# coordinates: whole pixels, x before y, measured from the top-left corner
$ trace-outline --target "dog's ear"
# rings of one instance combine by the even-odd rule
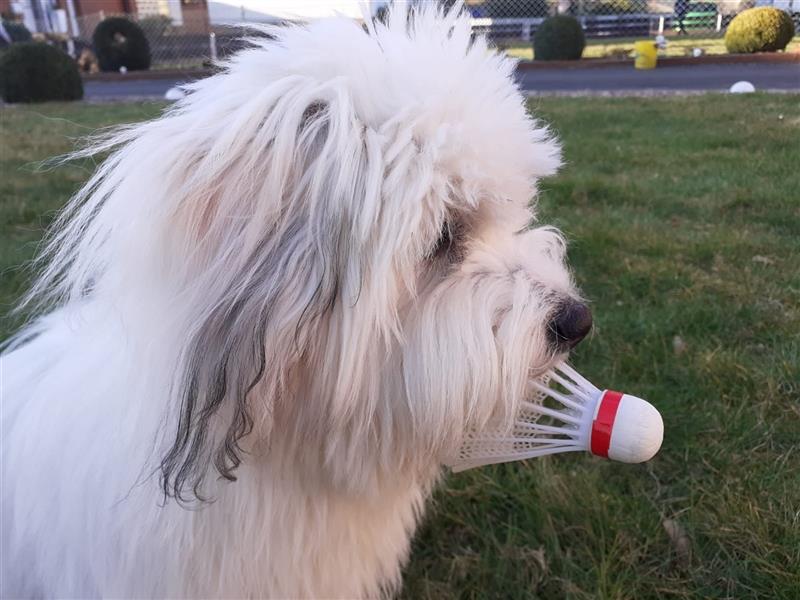
[[[181,501],[204,498],[206,478],[214,471],[231,482],[242,460],[244,438],[256,428],[260,447],[268,444],[272,412],[276,399],[289,395],[294,369],[320,342],[314,324],[331,310],[342,291],[343,270],[358,271],[349,253],[352,243],[346,203],[336,196],[363,193],[352,188],[352,181],[361,181],[362,128],[355,120],[345,98],[309,98],[302,103],[279,98],[262,118],[238,121],[252,129],[239,132],[225,155],[228,168],[217,168],[218,178],[181,195],[194,200],[177,213],[176,230],[182,229],[184,237],[178,243],[190,268],[180,267],[189,279],[182,304],[195,313],[187,318],[188,325],[173,393],[176,398],[170,428],[173,433],[160,465],[162,492]],[[188,162],[201,163],[205,157]]]
[[[229,303],[227,299],[221,300],[204,315],[185,346],[180,379],[174,383],[180,402],[174,441],[161,463],[161,483],[165,496],[172,496],[181,501],[186,501],[188,490],[196,499],[203,500],[201,487],[212,465],[222,478],[231,481],[236,479],[234,472],[241,462],[241,440],[252,431],[254,423],[250,405],[252,392],[262,379],[267,366],[266,339],[270,318],[270,307],[276,302],[275,298],[255,298],[260,291],[240,281],[245,286],[240,297]],[[255,275],[269,280],[274,263],[254,257]],[[270,399],[262,398],[264,412],[271,410]],[[268,419],[270,415],[263,415],[261,420]]]
[[[161,482],[164,493],[181,501],[194,497],[203,501],[202,485],[212,468],[225,480],[235,481],[234,473],[242,459],[242,441],[257,425],[260,443],[264,443],[271,430],[271,413],[275,401],[289,387],[287,381],[308,345],[309,322],[319,318],[333,301],[334,286],[320,279],[311,259],[294,256],[293,241],[300,234],[298,226],[286,231],[287,241],[269,251],[257,250],[232,282],[229,294],[210,294],[214,299],[198,322],[185,345],[179,379],[175,384],[179,405],[175,437],[161,463]]]

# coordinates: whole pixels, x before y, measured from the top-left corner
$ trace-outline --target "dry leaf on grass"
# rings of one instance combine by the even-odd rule
[[[676,520],[670,519],[664,519],[662,524],[668,536],[676,555],[676,560],[679,566],[684,567],[688,567],[691,561],[691,542],[684,528]]]

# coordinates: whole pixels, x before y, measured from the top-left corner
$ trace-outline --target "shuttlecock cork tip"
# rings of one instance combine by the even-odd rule
[[[607,390],[602,393],[595,412],[590,441],[590,451],[594,454],[625,463],[640,463],[650,459],[659,451],[663,438],[663,423],[660,413],[648,402],[635,396]]]

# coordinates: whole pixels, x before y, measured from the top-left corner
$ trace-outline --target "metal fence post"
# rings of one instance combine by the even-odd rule
[[[210,57],[213,62],[217,62],[217,51],[216,36],[214,32],[210,32],[209,35]]]
[[[76,13],[73,0],[66,0],[66,8],[68,17],[69,29],[69,35],[73,38],[78,37],[79,33],[79,30],[76,18]]]
[[[719,32],[721,31],[722,23],[722,14],[718,12],[716,22],[716,31]]]
[[[658,34],[663,34],[664,30],[665,23],[665,19],[663,15],[659,17]]]

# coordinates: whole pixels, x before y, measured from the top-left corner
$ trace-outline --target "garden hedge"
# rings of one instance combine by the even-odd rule
[[[558,15],[546,19],[536,30],[533,41],[534,55],[534,60],[576,60],[581,58],[585,45],[585,37],[580,24],[575,18],[567,15]]]
[[[25,42],[31,41],[32,37],[31,33],[23,23],[12,21],[3,20],[2,23],[3,27],[7,33],[12,43]]]
[[[0,54],[0,94],[5,102],[36,102],[52,100],[77,100],[83,98],[83,85],[76,63],[72,58],[60,49],[42,42],[23,42],[14,44]]]

